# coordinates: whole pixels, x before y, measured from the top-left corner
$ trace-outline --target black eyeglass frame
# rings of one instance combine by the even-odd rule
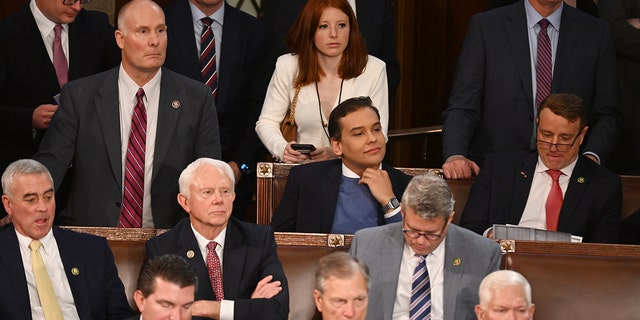
[[[541,144],[547,147],[542,149],[546,150],[551,150],[551,149],[554,145],[558,151],[563,152],[569,151],[575,144],[577,140],[580,136],[582,130],[578,132],[578,133],[571,144],[561,143],[554,143],[556,144],[546,141],[537,139],[537,144]]]
[[[78,2],[82,3],[80,4],[85,4],[90,2],[92,0],[62,0],[63,4],[63,5],[70,6],[74,5]]]
[[[414,230],[408,229],[404,229],[404,226],[402,232],[410,238],[415,239],[419,238],[421,236],[425,238],[426,240],[431,241],[436,241],[442,238],[443,236],[444,231],[448,225],[450,221],[446,221],[442,228],[439,232],[439,234],[426,232],[421,232]]]

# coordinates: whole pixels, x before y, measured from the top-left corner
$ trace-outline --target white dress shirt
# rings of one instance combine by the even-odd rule
[[[52,284],[54,291],[62,312],[64,319],[71,320],[79,319],[72,293],[59,252],[56,240],[51,229],[49,232],[43,238],[39,239],[42,245],[39,251],[44,263]],[[37,290],[35,280],[31,259],[31,250],[28,245],[34,240],[21,234],[16,230],[16,234],[18,239],[22,262],[24,267],[28,290],[32,316],[33,320],[45,320]]]
[[[34,17],[36,23],[43,39],[44,44],[48,54],[53,65],[53,42],[55,37],[54,28],[56,24],[47,18],[39,9],[36,4],[34,0],[30,1],[29,6]],[[68,24],[61,24],[62,28],[61,37],[61,45],[67,60],[67,65],[69,62],[69,38],[68,34],[69,28]]]
[[[154,228],[151,204],[151,196],[150,192],[151,186],[157,127],[161,76],[162,72],[161,68],[155,76],[142,87],[145,93],[144,102],[146,109],[147,121],[145,160],[143,207],[142,227],[147,228]],[[136,93],[140,87],[135,83],[125,71],[121,64],[118,77],[119,103],[120,127],[122,166],[122,187],[124,191],[124,177],[126,165],[126,157],[134,108],[137,102]]]
[[[214,21],[211,25],[215,41],[216,63],[216,69],[218,72],[218,79],[220,76],[220,70],[221,50],[223,30],[225,6],[224,4],[215,12],[211,16],[207,16],[194,5],[192,1],[189,1],[193,20],[194,33],[196,46],[198,54],[200,54],[201,44],[201,36],[204,25],[201,20],[202,18],[209,17]]]

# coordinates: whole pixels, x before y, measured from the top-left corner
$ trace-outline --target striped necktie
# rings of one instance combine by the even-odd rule
[[[426,256],[419,256],[420,260],[414,271],[412,279],[412,290],[410,304],[410,320],[427,320],[431,319],[431,314],[430,285],[429,276],[426,264]]]
[[[216,57],[215,40],[212,27],[213,19],[206,17],[201,19],[203,26],[203,30],[201,36],[200,58],[201,72],[204,83],[210,87],[212,91],[212,96],[215,100],[217,96],[217,91],[218,85],[217,76]]]
[[[538,35],[537,53],[536,76],[536,110],[539,110],[542,101],[547,98],[551,91],[552,77],[552,56],[550,39],[547,32],[547,29],[550,24],[547,19],[541,19],[538,23],[540,26],[540,31]]]

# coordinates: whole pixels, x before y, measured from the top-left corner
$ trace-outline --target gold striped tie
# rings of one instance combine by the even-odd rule
[[[39,240],[32,240],[29,246],[31,250],[31,260],[38,294],[41,304],[43,313],[46,320],[64,320],[60,307],[58,302],[49,276],[42,258],[39,252],[39,249],[42,245]]]

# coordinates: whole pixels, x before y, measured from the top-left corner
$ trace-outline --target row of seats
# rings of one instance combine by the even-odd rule
[[[501,268],[520,272],[531,282],[537,319],[553,320],[558,319],[603,319],[616,320],[637,319],[640,314],[640,306],[637,302],[640,290],[640,246],[623,245],[569,243],[500,240],[503,253]],[[288,233],[276,232],[275,236],[278,247],[278,254],[289,282],[290,298],[290,319],[310,319],[317,316],[312,294],[316,261],[321,257],[336,250],[348,250],[352,235]],[[113,252],[120,277],[124,284],[131,305],[135,308],[132,298],[138,273],[144,260],[146,240],[165,231],[154,229],[124,229],[112,228],[66,227],[73,230],[106,237]]]

